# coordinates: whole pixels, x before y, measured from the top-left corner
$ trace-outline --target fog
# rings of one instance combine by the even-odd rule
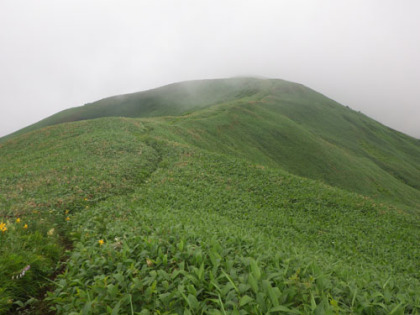
[[[210,0],[131,0],[83,0],[0,0],[0,137],[8,134],[64,109],[82,105],[108,96],[145,90],[178,81],[251,75],[283,79],[301,83],[343,104],[360,111],[386,125],[420,139],[420,1],[355,0],[351,1],[323,0]]]

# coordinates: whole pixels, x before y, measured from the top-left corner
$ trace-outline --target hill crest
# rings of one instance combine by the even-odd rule
[[[277,79],[241,78],[189,81],[171,84],[151,90],[106,98],[89,104],[60,112],[3,139],[3,142],[26,132],[61,123],[109,117],[126,117],[151,120],[175,139],[207,150],[247,159],[258,164],[281,168],[296,175],[323,181],[330,185],[371,196],[394,200],[417,207],[420,203],[420,141],[389,128],[362,114],[342,105],[315,91],[300,84]]]

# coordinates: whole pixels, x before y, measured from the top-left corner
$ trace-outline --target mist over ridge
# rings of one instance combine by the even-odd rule
[[[416,118],[420,116],[419,96],[420,68],[419,45],[412,35],[414,30],[420,29],[418,15],[420,4],[411,0],[400,3],[391,1],[369,2],[358,0],[350,3],[325,0],[320,4],[307,0],[263,1],[202,1],[198,3],[182,0],[176,3],[166,0],[143,2],[128,0],[119,3],[94,0],[87,2],[78,0],[62,3],[51,0],[43,0],[40,7],[37,2],[26,3],[24,9],[13,0],[5,0],[0,3],[0,41],[3,57],[0,61],[0,137],[62,110],[113,95],[148,89],[170,83],[203,78],[216,78],[255,73],[266,77],[281,78],[302,83],[395,129],[420,138],[419,124]]]

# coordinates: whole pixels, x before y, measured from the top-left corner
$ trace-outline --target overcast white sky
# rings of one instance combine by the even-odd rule
[[[288,80],[304,84],[393,128],[420,138],[420,0],[414,0],[195,0],[0,0],[0,136],[10,133],[64,109],[82,105],[108,96],[139,91],[183,80],[229,77],[241,75],[257,75]]]

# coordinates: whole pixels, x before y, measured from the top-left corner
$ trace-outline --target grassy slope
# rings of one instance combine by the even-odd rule
[[[108,119],[53,126],[4,144],[1,149],[3,160],[1,188],[3,196],[0,207],[8,216],[10,230],[2,234],[3,239],[18,225],[14,221],[17,215],[37,228],[21,233],[15,229],[15,252],[22,255],[17,265],[2,272],[8,280],[28,263],[35,266],[21,280],[5,281],[7,291],[0,294],[1,307],[7,307],[8,298],[22,299],[25,292],[17,291],[16,286],[23,285],[25,289],[53,269],[53,263],[43,269],[29,256],[25,259],[24,248],[43,257],[47,254],[39,243],[30,243],[35,236],[49,241],[48,231],[53,226],[72,238],[74,247],[64,274],[57,279],[56,289],[48,298],[59,313],[81,312],[102,314],[113,311],[122,313],[157,311],[184,314],[205,312],[211,314],[235,313],[256,314],[287,312],[331,314],[336,312],[378,314],[416,312],[420,306],[418,217],[358,195],[327,186],[321,183],[291,175],[275,167],[262,166],[246,160],[201,149],[189,144],[159,120]],[[2,259],[7,262],[11,249],[8,242],[1,242]],[[71,220],[63,225],[66,209],[70,210]],[[13,193],[21,188],[24,192],[21,196]],[[104,239],[104,245],[97,244],[100,239]],[[39,212],[34,217],[33,208]]]
[[[144,179],[157,167],[158,156],[154,150],[141,142],[132,134],[133,130],[142,130],[141,124],[135,127],[119,119],[109,119],[105,121],[88,121],[51,127],[13,139],[0,148],[0,222],[5,223],[8,230],[0,234],[0,315],[9,305],[9,301],[23,301],[29,296],[36,297],[39,288],[45,286],[45,277],[53,273],[59,260],[63,257],[65,247],[69,246],[66,235],[74,214],[114,195],[124,194],[133,189],[133,185]],[[20,274],[21,270],[27,265],[31,265],[31,272],[22,279],[13,280],[12,277]]]
[[[18,135],[52,125],[68,122],[105,117],[151,117],[171,115],[179,115],[222,102],[236,99],[242,92],[244,88],[256,91],[262,84],[261,80],[247,79],[222,79],[220,80],[211,80],[193,81],[173,84],[147,91],[111,97],[100,100],[86,105],[65,110],[16,132],[1,139],[0,142]]]
[[[324,181],[329,184],[374,197],[397,201],[418,210],[420,203],[420,141],[390,129],[363,115],[336,103],[313,91],[301,86],[279,81],[265,81],[259,92],[234,101],[224,103],[180,117],[163,118],[163,125],[180,139],[205,149],[248,159],[261,164],[279,167],[298,175]]]
[[[24,129],[20,133],[56,123],[107,116],[145,117],[158,116],[170,116],[163,122],[171,127],[171,132],[180,135],[189,143],[210,150],[246,158],[261,164],[280,167],[294,174],[323,181],[329,184],[374,197],[384,198],[406,204],[410,207],[418,208],[420,204],[420,141],[388,128],[301,85],[279,80],[242,79],[193,81],[175,84],[149,91],[114,97],[62,112]]]

